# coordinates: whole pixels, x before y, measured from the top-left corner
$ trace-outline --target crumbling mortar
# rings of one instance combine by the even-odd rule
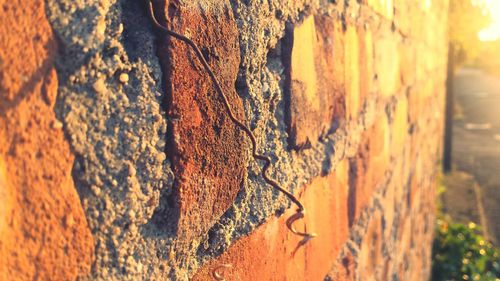
[[[48,14],[54,28],[60,39],[64,52],[59,60],[60,90],[56,108],[58,115],[65,125],[66,134],[76,154],[74,177],[96,240],[97,259],[93,274],[96,279],[135,279],[160,278],[187,279],[207,260],[219,254],[240,237],[249,233],[273,214],[280,213],[289,206],[289,202],[268,188],[259,175],[259,165],[250,163],[248,177],[233,205],[215,224],[206,236],[200,238],[199,246],[192,254],[190,263],[176,265],[166,261],[171,254],[175,238],[169,234],[145,226],[151,217],[151,210],[158,208],[160,193],[168,193],[173,179],[168,160],[148,162],[152,158],[167,151],[165,108],[160,67],[154,51],[153,34],[144,14],[133,17],[141,22],[136,26],[143,32],[147,48],[135,54],[123,47],[132,41],[133,36],[123,37],[119,32],[125,13],[130,16],[143,8],[128,1],[91,1],[84,5],[82,1],[48,0]],[[307,150],[296,152],[288,151],[284,119],[283,67],[278,57],[269,56],[270,52],[279,50],[286,22],[296,24],[308,13],[329,13],[339,18],[344,14],[343,7],[323,1],[296,1],[287,8],[279,1],[269,0],[267,4],[231,2],[240,33],[241,59],[238,93],[244,102],[246,119],[250,120],[261,152],[270,156],[275,164],[270,174],[290,190],[297,191],[318,175],[327,174],[334,169],[341,159],[355,155],[362,132],[371,126],[385,106],[386,101],[372,99],[364,104],[359,118],[340,127],[335,133],[327,135],[316,145]],[[115,149],[116,158],[135,158],[132,148],[140,148],[143,142],[137,137],[144,133],[158,146],[145,145],[138,159],[149,158],[139,163],[144,169],[136,169],[135,175],[120,161],[107,161],[111,149],[104,143],[93,142],[91,135],[100,131]],[[154,104],[158,118],[142,119],[150,113],[145,107],[133,107],[137,105]],[[119,75],[122,71],[128,73],[131,82],[145,87],[132,87],[119,81]],[[130,271],[121,272],[108,267],[115,264],[118,269],[127,264],[128,256],[134,259]],[[99,122],[92,114],[110,117],[102,132],[98,126]],[[113,98],[107,92],[103,99],[95,89],[103,85],[114,93]],[[131,107],[135,113],[131,122],[125,122],[126,113]],[[128,224],[128,230],[117,235],[112,234],[115,227],[124,228]],[[101,39],[99,23],[104,18],[105,36]],[[144,131],[130,133],[127,129],[142,126]],[[105,105],[106,100],[119,105],[116,109]],[[163,182],[162,186],[154,186],[146,181]],[[123,211],[120,203],[125,199],[128,205]],[[141,270],[132,268],[142,260]],[[87,24],[80,24],[83,17],[87,18]],[[127,247],[116,248],[120,241]],[[108,220],[115,221],[111,225],[102,222]],[[87,134],[79,135],[78,130],[83,130]],[[131,25],[124,30],[133,32]],[[140,200],[144,195],[151,200]],[[130,210],[136,218],[129,217]],[[143,61],[130,59],[135,56]],[[124,194],[132,197],[123,199]]]

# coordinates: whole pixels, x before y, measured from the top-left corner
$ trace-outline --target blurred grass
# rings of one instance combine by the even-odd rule
[[[463,172],[455,171],[448,175],[441,176],[438,192],[438,218],[436,224],[432,258],[432,281],[461,280],[500,281],[500,270],[499,251],[483,235],[481,228],[476,225],[480,221],[474,189],[475,180],[472,176]]]
[[[456,280],[470,280],[493,281],[498,281],[500,277],[500,271],[499,250],[493,247],[491,243],[487,242],[484,237],[480,234],[480,228],[474,223],[465,224],[452,222],[448,219],[442,217],[437,220],[436,230],[436,234],[433,245],[432,276],[432,281]]]

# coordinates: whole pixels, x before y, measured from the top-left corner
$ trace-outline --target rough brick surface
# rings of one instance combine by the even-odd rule
[[[311,85],[324,85],[328,90],[333,80],[342,85],[344,97],[336,100],[344,104],[345,111],[338,135],[346,132],[346,146],[342,148],[345,157],[334,164],[335,173],[327,173],[326,180],[334,175],[337,180],[330,183],[333,193],[320,189],[322,178],[312,180],[300,193],[305,206],[314,210],[306,216],[307,227],[320,235],[299,248],[296,257],[287,253],[300,243],[283,233],[286,229],[275,230],[278,223],[289,215],[290,210],[278,219],[272,218],[250,235],[239,240],[219,257],[205,265],[195,276],[195,280],[205,280],[220,264],[231,264],[231,268],[226,270],[226,278],[240,280],[252,280],[262,278],[269,280],[396,280],[427,280],[429,276],[434,203],[435,172],[442,128],[442,115],[446,46],[446,33],[440,28],[446,24],[438,17],[446,15],[445,5],[426,6],[419,4],[402,5],[399,1],[365,1],[359,5],[345,7],[339,4],[337,8],[345,11],[345,23],[333,16],[328,24],[319,27],[318,19],[323,17],[307,15],[299,25],[293,26],[292,32],[294,40],[284,41],[291,50],[291,68],[285,70],[291,78],[290,99],[291,136],[295,146],[311,141],[313,149],[319,145],[312,141],[322,135],[318,127],[325,128],[334,123],[325,121],[331,117],[323,110],[330,101],[307,87]],[[314,64],[310,58],[316,56],[328,61],[328,57],[314,52],[318,42],[324,42],[317,30],[333,36],[333,49],[327,51],[334,62],[328,64],[331,71]],[[339,218],[349,231],[347,237],[341,231],[330,234],[328,230],[336,227],[332,222],[323,224],[324,219],[314,216],[318,211],[326,218]],[[433,18],[424,28],[404,17],[414,13],[420,17]],[[341,210],[323,205],[330,200],[341,200]],[[331,260],[329,273],[322,275],[325,259]],[[441,32],[428,37],[427,32],[435,24]],[[285,254],[274,253],[275,244],[285,247],[278,249]],[[312,251],[319,243],[324,248]],[[333,244],[336,251],[327,251]],[[324,233],[335,237],[323,238]],[[269,255],[261,256],[266,248]],[[308,270],[308,266],[315,266],[315,270]],[[395,16],[398,22],[390,23]],[[337,48],[335,42],[341,42]]]
[[[251,235],[238,241],[226,252],[221,256],[207,264],[192,280],[209,280],[214,269],[221,264],[229,264],[233,266],[224,272],[228,280],[288,280],[322,280],[331,268],[331,262],[323,257],[336,257],[340,252],[342,245],[348,237],[347,192],[346,186],[347,178],[347,163],[343,163],[338,166],[338,170],[327,177],[318,178],[312,182],[310,186],[312,192],[306,192],[300,199],[310,208],[306,211],[308,215],[305,221],[308,231],[316,232],[320,235],[314,239],[314,243],[308,243],[304,244],[300,237],[291,234],[284,224],[286,220],[295,210],[290,210],[279,218],[272,218]],[[297,223],[298,227],[303,228],[303,223]]]
[[[319,15],[307,17],[302,23],[295,26],[290,26],[288,32],[287,45],[285,45],[284,63],[287,67],[288,79],[287,91],[289,95],[288,122],[291,146],[297,148],[302,148],[316,144],[320,138],[333,132],[344,120],[345,105],[344,101],[345,91],[343,72],[344,58],[343,26],[331,16]]]
[[[297,207],[261,178],[261,164],[250,156],[249,139],[231,122],[221,98],[193,51],[184,43],[169,37],[154,28],[142,1],[118,0],[87,1],[55,0],[25,2],[0,0],[0,210],[0,280],[212,280],[217,269],[229,280],[429,280],[436,172],[442,132],[447,51],[447,1],[364,0],[358,1],[280,0],[259,1],[203,0],[154,0],[155,15],[163,25],[194,40],[216,75],[235,115],[254,132],[258,151],[273,160],[268,174],[300,199],[306,209],[306,217],[295,224],[319,235],[306,242],[290,232],[285,223]]]
[[[170,118],[169,149],[175,179],[172,199],[178,209],[178,235],[187,243],[193,239],[199,239],[231,205],[243,184],[245,169],[246,142],[243,133],[231,120],[221,97],[215,90],[215,86],[192,49],[184,42],[167,37],[157,52],[164,65],[164,69],[167,92],[168,114]],[[222,1],[209,10],[202,10],[192,4],[182,4],[177,1],[170,1],[167,7],[168,27],[182,34],[188,34],[200,48],[209,63],[230,103],[231,109],[239,120],[243,120],[241,100],[237,97],[234,85],[240,60],[239,55],[238,33],[232,11],[227,1]]]
[[[0,40],[0,280],[74,280],[89,273],[93,255],[93,240],[77,193],[71,177],[71,171],[74,159],[62,130],[62,123],[56,119],[53,109],[58,87],[58,78],[53,66],[56,44],[44,12],[44,1],[1,1]]]

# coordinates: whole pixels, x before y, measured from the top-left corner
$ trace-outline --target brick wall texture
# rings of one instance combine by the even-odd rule
[[[260,174],[261,163],[252,158],[250,140],[230,119],[221,97],[189,46],[156,30],[147,14],[148,1],[112,0],[73,1],[65,0],[35,0],[27,2],[0,0],[0,251],[0,280],[217,280],[217,273],[230,280],[428,280],[430,272],[436,184],[442,137],[448,38],[447,33],[448,0],[295,0],[152,0],[153,12],[161,24],[192,39],[198,45],[220,83],[234,114],[255,133],[258,151],[273,159],[269,175],[300,199],[307,211],[295,226],[318,234],[308,241],[290,232],[285,222],[297,209],[285,196],[264,182]]]

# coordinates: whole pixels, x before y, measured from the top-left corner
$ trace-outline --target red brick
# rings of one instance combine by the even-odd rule
[[[169,38],[160,43],[159,54],[163,65],[169,98],[168,113],[171,117],[170,128],[171,149],[170,154],[173,170],[176,176],[173,197],[179,210],[178,227],[179,243],[188,243],[208,230],[219,217],[230,207],[242,185],[246,169],[245,158],[246,150],[244,133],[230,120],[221,96],[215,91],[215,87],[192,50],[183,42]],[[237,73],[239,68],[240,56],[237,27],[228,1],[219,1],[216,8],[205,10],[200,6],[177,3],[164,8],[169,12],[168,26],[172,29],[189,36],[199,46],[217,77],[233,111],[243,121],[243,107],[234,87]]]

